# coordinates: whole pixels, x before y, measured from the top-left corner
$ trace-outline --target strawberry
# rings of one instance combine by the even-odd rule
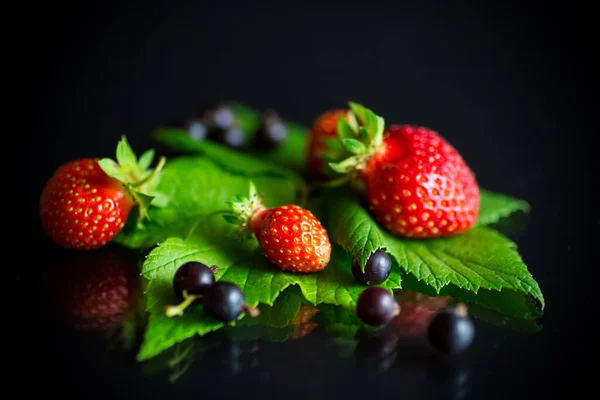
[[[338,128],[338,134],[343,144],[353,155],[340,162],[329,164],[337,172],[343,174],[351,181],[361,181],[370,210],[378,222],[393,234],[404,237],[425,238],[448,236],[464,232],[471,228],[477,219],[480,203],[480,192],[475,176],[458,151],[434,130],[412,125],[393,125],[385,129],[384,119],[360,105],[350,102],[351,108],[360,124],[358,129],[342,122]]]
[[[331,176],[333,171],[331,170],[326,162],[339,157],[339,153],[344,149],[340,146],[336,145],[338,142],[331,139],[336,139],[337,135],[337,126],[339,119],[343,117],[349,120],[352,116],[350,110],[346,109],[331,109],[319,115],[315,120],[312,125],[308,142],[306,157],[306,161],[309,174],[315,179],[324,180]]]
[[[135,260],[129,252],[117,247],[109,246],[84,252],[74,251],[67,251],[64,256],[50,265],[46,275],[49,294],[63,317],[76,328],[88,330],[107,329],[121,325],[135,309],[139,284]]]
[[[82,249],[92,249],[102,247],[113,239],[123,228],[134,206],[140,206],[139,219],[143,218],[154,197],[149,194],[158,181],[159,173],[165,161],[163,157],[153,171],[148,170],[154,154],[151,150],[142,155],[138,161],[127,141],[123,136],[117,147],[117,162],[110,159],[84,158],[68,162],[60,166],[52,175],[46,183],[41,194],[39,209],[42,227],[52,240],[63,247]]]
[[[227,215],[226,220],[238,224],[241,232],[253,234],[259,242],[263,254],[270,262],[282,270],[293,272],[316,272],[324,269],[330,261],[331,246],[328,234],[318,219],[310,211],[295,204],[284,205],[271,208],[267,208],[262,202],[253,183],[250,183],[250,198],[241,197],[239,202],[231,203],[234,215]]]

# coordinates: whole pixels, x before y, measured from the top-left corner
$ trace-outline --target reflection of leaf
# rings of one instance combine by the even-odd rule
[[[480,289],[477,294],[468,290],[462,289],[454,285],[448,285],[442,288],[438,293],[432,288],[419,281],[413,275],[407,274],[403,276],[403,284],[405,288],[433,296],[449,296],[457,300],[478,305],[503,314],[507,316],[521,319],[534,320],[540,318],[542,314],[531,297],[513,290],[502,289],[501,291]]]
[[[184,239],[204,216],[227,210],[227,202],[235,200],[237,195],[247,193],[251,178],[259,191],[264,194],[264,201],[267,206],[276,206],[295,202],[297,194],[303,184],[300,180],[290,178],[290,172],[279,167],[270,167],[256,160],[245,161],[233,153],[224,152],[231,158],[230,162],[244,170],[247,175],[240,175],[224,169],[211,159],[199,157],[181,157],[170,160],[164,168],[158,189],[169,198],[169,206],[164,208],[151,208],[149,215],[150,221],[142,226],[135,226],[117,236],[114,241],[127,247],[136,248],[152,246],[168,238],[177,237]],[[270,175],[268,171],[280,171]]]
[[[326,332],[336,338],[349,339],[354,339],[358,331],[365,327],[355,314],[352,314],[342,307],[326,304],[319,307],[319,313],[312,319],[317,323],[324,328]]]
[[[539,333],[542,329],[542,325],[535,320],[515,318],[491,310],[474,303],[468,303],[468,307],[470,316],[481,321],[523,333]]]
[[[422,240],[406,239],[393,235],[381,228],[356,197],[350,193],[337,191],[326,198],[327,209],[326,226],[332,239],[365,263],[371,251],[378,249],[385,249],[408,274],[440,294],[443,289],[450,285],[475,294],[487,290],[491,291],[512,290],[525,298],[531,296],[537,299],[543,306],[544,300],[538,284],[533,278],[517,252],[515,244],[497,232],[485,227],[474,228],[465,233],[443,238]]]

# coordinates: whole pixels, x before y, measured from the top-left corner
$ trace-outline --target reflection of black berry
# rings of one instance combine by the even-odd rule
[[[366,289],[362,291],[357,300],[357,316],[366,324],[376,326],[387,324],[394,316],[398,315],[400,311],[400,307],[398,303],[390,292],[382,287],[375,286]]]
[[[358,282],[369,285],[376,285],[384,282],[389,276],[392,264],[389,256],[385,251],[377,250],[369,257],[365,266],[364,272],[362,271],[358,262],[358,259],[354,258],[352,265],[352,271],[355,278]]]
[[[442,352],[455,354],[463,351],[470,346],[474,338],[475,331],[474,324],[468,316],[465,304],[460,304],[455,308],[447,309],[437,314],[432,320],[428,328],[428,339],[432,346]]]
[[[229,322],[237,319],[240,314],[246,310],[246,302],[243,293],[239,287],[231,282],[220,281],[215,283],[205,292],[204,301],[205,312],[209,315],[218,320],[224,322]]]
[[[270,149],[275,147],[284,141],[287,137],[288,132],[286,126],[277,113],[273,111],[267,111],[261,115],[261,121],[255,137],[255,146],[259,149]]]
[[[174,292],[180,299],[184,298],[183,293],[184,289],[188,294],[199,295],[203,295],[208,287],[210,287],[215,281],[214,275],[210,268],[199,262],[190,261],[184,264],[179,267],[175,274],[173,282],[173,288]]]

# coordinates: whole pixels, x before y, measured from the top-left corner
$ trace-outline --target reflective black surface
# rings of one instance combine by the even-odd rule
[[[378,6],[371,2],[362,6],[223,4],[176,5],[167,1],[150,5],[108,4],[73,6],[44,6],[27,20],[35,33],[19,53],[34,70],[26,81],[28,114],[25,133],[34,143],[27,175],[27,262],[10,281],[22,308],[9,307],[17,317],[6,321],[5,329],[17,336],[16,359],[10,366],[22,391],[38,385],[46,396],[75,394],[87,398],[244,398],[451,398],[455,399],[534,398],[552,393],[576,393],[590,384],[583,362],[591,357],[595,342],[588,324],[596,312],[592,277],[599,263],[589,256],[599,225],[596,202],[591,193],[593,140],[594,80],[586,78],[592,69],[584,46],[585,10],[535,8],[500,2],[471,8],[465,3],[443,6],[425,2],[402,6]],[[546,297],[546,309],[540,333],[530,334],[476,320],[476,338],[469,350],[460,356],[439,357],[421,336],[380,343],[335,342],[320,326],[303,338],[282,343],[250,340],[237,343],[226,338],[208,350],[198,352],[188,370],[171,384],[168,376],[174,372],[157,359],[154,365],[136,362],[132,354],[107,349],[105,332],[81,332],[55,318],[42,274],[56,249],[41,232],[36,207],[43,183],[59,164],[77,157],[112,155],[118,138],[125,133],[136,150],[152,145],[149,134],[155,126],[188,116],[198,104],[216,99],[236,100],[261,109],[273,108],[285,117],[308,125],[318,113],[356,99],[393,121],[418,123],[434,127],[461,151],[483,187],[528,200],[533,212],[510,234]],[[365,347],[367,357],[356,355]]]

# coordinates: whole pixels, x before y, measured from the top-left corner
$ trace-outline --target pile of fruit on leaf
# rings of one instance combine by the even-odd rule
[[[146,360],[186,339],[261,318],[261,310],[276,306],[278,298],[294,303],[288,322],[302,305],[327,314],[330,307],[344,309],[367,326],[385,326],[403,311],[397,295],[401,289],[454,300],[431,326],[432,344],[446,352],[465,348],[472,339],[472,328],[464,305],[478,306],[521,320],[537,320],[544,309],[544,297],[512,241],[491,226],[515,212],[530,210],[527,202],[482,189],[461,154],[437,132],[423,127],[389,123],[361,104],[349,103],[347,109],[329,110],[318,116],[310,128],[283,119],[272,111],[262,113],[240,104],[221,104],[204,110],[202,115],[178,125],[157,128],[152,138],[177,155],[159,158],[153,167],[155,152],[150,149],[137,158],[124,136],[118,143],[115,158],[73,160],[56,169],[43,190],[40,203],[41,222],[48,235],[59,245],[85,252],[111,244],[145,253],[141,266],[148,320],[137,359]]]

